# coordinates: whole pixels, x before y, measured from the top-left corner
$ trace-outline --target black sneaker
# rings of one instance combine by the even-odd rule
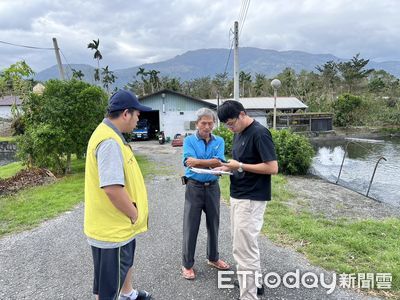
[[[139,300],[150,300],[151,298],[151,294],[149,292],[142,290],[138,290],[138,295],[136,299]]]
[[[257,288],[257,295],[260,296],[260,295],[264,295],[265,290],[264,289],[264,285],[263,286],[262,284],[260,288]]]
[[[150,300],[151,298],[151,294],[146,291],[142,290],[138,290],[137,292],[138,294],[137,298],[134,298],[137,300]],[[128,296],[120,295],[118,299],[121,300],[133,300],[133,298],[130,296]]]
[[[257,294],[258,296],[263,295],[264,295],[265,289],[264,290],[264,285],[260,285],[262,286],[259,288],[257,286]],[[233,284],[235,285],[233,286],[240,288],[239,283],[240,282],[236,279],[237,280],[234,280]]]

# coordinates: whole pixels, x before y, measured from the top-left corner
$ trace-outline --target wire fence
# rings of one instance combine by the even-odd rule
[[[386,202],[397,206],[400,205],[400,155],[397,155],[398,149],[392,149],[389,156],[387,150],[378,148],[387,146],[384,141],[377,141],[371,140],[369,145],[364,143],[350,140],[345,144],[335,148],[330,154],[330,160],[333,160],[329,166],[325,165],[325,169],[320,168],[317,175],[344,187],[380,202]],[[349,153],[350,147],[354,147],[363,153],[363,159],[352,158]],[[328,164],[325,160],[322,164]]]

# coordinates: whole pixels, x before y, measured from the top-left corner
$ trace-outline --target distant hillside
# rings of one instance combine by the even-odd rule
[[[117,78],[115,86],[122,87],[127,83],[133,80],[139,67],[143,67],[146,69],[152,69],[159,70],[161,76],[167,76],[176,77],[185,80],[208,76],[212,77],[216,74],[224,71],[226,63],[229,53],[229,49],[202,49],[187,52],[171,59],[160,62],[142,65],[125,69],[118,69],[113,71]],[[301,70],[314,71],[317,65],[321,65],[330,60],[338,62],[345,60],[329,54],[314,54],[298,51],[278,51],[247,47],[239,49],[239,57],[240,69],[246,72],[266,74],[269,77],[273,77],[287,67],[293,68],[298,74]],[[382,69],[400,78],[400,61],[395,61],[381,62],[381,63],[370,61],[368,68]],[[36,80],[45,81],[51,78],[59,78],[58,71],[56,65],[37,74]],[[71,67],[75,69],[80,69],[85,75],[84,79],[93,84],[93,73],[94,67],[87,65],[72,65]],[[233,71],[233,51],[230,56],[230,60],[227,70],[231,78]],[[65,68],[71,77],[71,70],[66,66]]]
[[[94,83],[94,77],[93,79],[94,70],[95,68],[89,65],[83,64],[73,64],[69,65],[63,65],[64,69],[65,75],[68,79],[72,77],[72,70],[70,69],[80,70],[84,73],[84,77],[85,81],[92,83]],[[41,82],[46,81],[50,79],[60,79],[59,71],[57,65],[55,65],[42,71],[37,73],[34,80],[43,81]]]
[[[273,50],[267,50],[255,48],[239,48],[239,57],[240,70],[253,73],[263,73],[270,77],[279,73],[288,66],[299,72],[303,69],[308,70],[315,70],[315,66],[326,62],[330,60],[341,60],[333,55],[317,54],[318,55],[297,51],[287,51],[281,52]],[[183,54],[162,62],[140,65],[146,69],[155,69],[160,71],[162,75],[167,75],[180,78],[184,80],[208,76],[212,77],[218,73],[223,73],[229,54],[229,49],[199,49],[201,50],[189,51]],[[116,73],[135,75],[139,66],[126,69],[116,70]],[[230,77],[233,77],[233,52],[232,50],[227,70]]]
[[[378,70],[384,70],[389,73],[397,77],[398,78],[400,78],[400,62],[398,61],[392,61],[378,62],[370,61],[368,65],[369,68],[372,68]]]

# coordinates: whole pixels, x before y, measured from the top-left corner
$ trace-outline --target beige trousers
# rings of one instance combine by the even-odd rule
[[[240,300],[254,300],[258,299],[257,294],[257,287],[255,283],[255,275],[257,271],[261,275],[260,256],[258,244],[258,237],[262,228],[265,209],[266,205],[266,201],[257,201],[245,199],[237,199],[230,197],[231,231],[233,242],[233,256],[237,265],[238,277],[240,288]]]

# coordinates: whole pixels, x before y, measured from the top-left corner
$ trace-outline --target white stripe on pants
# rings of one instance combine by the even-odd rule
[[[230,197],[231,231],[233,242],[233,256],[237,264],[237,271],[249,271],[252,273],[246,276],[246,284],[244,288],[243,275],[238,275],[238,277],[240,288],[240,300],[253,300],[258,299],[257,294],[257,287],[255,283],[255,272],[258,271],[261,275],[260,254],[258,244],[258,237],[262,227],[264,214],[266,205],[266,201],[258,201],[246,199],[237,199]]]

